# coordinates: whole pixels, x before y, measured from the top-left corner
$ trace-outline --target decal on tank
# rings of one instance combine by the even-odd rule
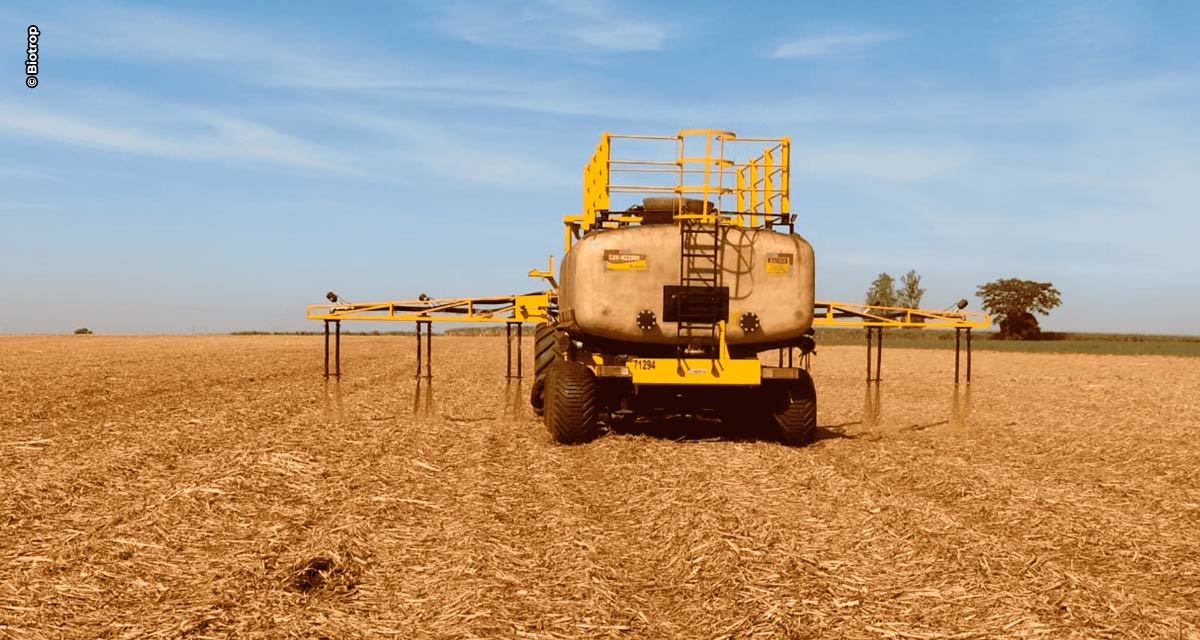
[[[793,261],[793,254],[789,253],[768,253],[766,260],[766,273],[772,275],[786,275],[790,274]]]
[[[612,249],[604,251],[604,259],[607,270],[634,271],[643,271],[647,269],[647,262],[646,255],[628,250],[621,250]]]

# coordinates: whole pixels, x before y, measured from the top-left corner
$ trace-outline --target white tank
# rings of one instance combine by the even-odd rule
[[[665,321],[664,287],[680,285],[680,227],[676,224],[653,224],[594,232],[579,240],[565,256],[561,268],[559,295],[560,322],[573,331],[598,338],[650,344],[675,344],[677,323]],[[812,324],[814,296],[814,257],[811,245],[800,236],[758,228],[725,227],[723,233],[721,285],[729,289],[726,341],[731,345],[763,344],[796,339],[809,330]],[[648,330],[639,326],[639,316],[648,311],[654,313],[655,325]]]

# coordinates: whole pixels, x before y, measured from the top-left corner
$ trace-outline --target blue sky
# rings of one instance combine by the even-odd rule
[[[725,3],[640,3],[612,0],[551,0],[525,3],[372,3],[6,4],[0,11],[11,70],[0,88],[0,232],[0,328],[9,333],[67,331],[83,325],[104,333],[304,329],[303,310],[330,288],[353,300],[523,292],[541,286],[523,274],[562,252],[560,217],[580,209],[580,169],[602,131],[665,134],[698,126],[793,139],[792,200],[799,230],[816,247],[818,298],[858,302],[875,274],[916,269],[923,277],[927,306],[945,306],[997,277],[1053,281],[1065,302],[1042,325],[1055,330],[1200,333],[1200,248],[1200,3],[1044,2],[978,3],[786,3],[750,12]],[[41,29],[39,87],[23,86],[24,33],[30,23]]]

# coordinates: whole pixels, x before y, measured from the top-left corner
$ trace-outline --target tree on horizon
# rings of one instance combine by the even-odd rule
[[[913,268],[900,279],[900,285],[897,295],[898,305],[903,307],[912,308],[920,308],[921,302],[924,294],[926,290],[920,286],[921,278]]]
[[[877,307],[893,307],[897,306],[897,292],[895,286],[895,281],[888,273],[884,272],[879,274],[878,276],[871,284],[865,295],[865,303],[872,308]]]
[[[1060,292],[1052,284],[1014,278],[1006,278],[980,285],[975,293],[982,301],[982,307],[996,318],[1000,325],[1000,330],[996,338],[1003,339],[1035,340],[1041,338],[1041,330],[1037,319],[1033,314],[1047,315],[1052,309],[1061,305]]]

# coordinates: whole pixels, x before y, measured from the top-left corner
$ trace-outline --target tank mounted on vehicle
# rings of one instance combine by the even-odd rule
[[[536,335],[536,371],[531,401],[556,439],[565,443],[594,439],[602,421],[650,412],[715,412],[728,418],[770,422],[787,442],[800,445],[813,438],[817,401],[811,377],[803,368],[763,366],[758,353],[787,346],[811,353],[814,300],[814,257],[811,245],[795,232],[789,197],[789,142],[787,138],[740,138],[724,130],[684,130],[672,137],[604,135],[584,172],[584,207],[581,215],[566,216],[566,254],[562,262],[556,321],[539,326]],[[652,159],[635,159],[613,153],[618,140],[652,155]],[[751,158],[738,157],[749,146],[755,150]]]

